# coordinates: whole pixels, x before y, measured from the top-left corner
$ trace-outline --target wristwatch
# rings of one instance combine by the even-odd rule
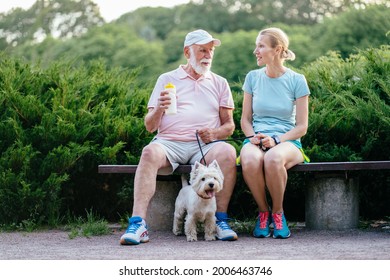
[[[272,138],[275,142],[276,146],[277,145],[281,143],[280,139],[277,135],[273,135]]]

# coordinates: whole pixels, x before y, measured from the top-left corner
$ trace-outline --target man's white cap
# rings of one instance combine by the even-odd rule
[[[209,33],[204,30],[200,29],[198,29],[187,34],[184,43],[184,47],[193,45],[194,44],[198,44],[200,45],[209,43],[212,41],[214,42],[214,46],[219,46],[221,45],[221,41],[218,39],[212,37]]]

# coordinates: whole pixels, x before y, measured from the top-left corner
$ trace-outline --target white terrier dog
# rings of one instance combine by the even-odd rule
[[[215,216],[216,208],[216,203],[215,194],[222,190],[224,177],[222,172],[216,160],[215,160],[207,167],[197,162],[192,166],[192,170],[190,176],[190,186],[185,177],[182,176],[183,187],[180,191],[176,200],[173,225],[173,234],[178,235],[183,234],[183,230],[184,216],[185,218],[184,231],[188,241],[197,241],[197,223],[200,222],[204,223],[204,238],[208,241],[215,240],[216,228],[216,220]]]

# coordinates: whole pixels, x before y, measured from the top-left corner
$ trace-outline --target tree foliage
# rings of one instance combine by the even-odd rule
[[[15,50],[14,54],[19,57],[23,57],[31,61],[40,61],[42,66],[47,66],[53,61],[60,59],[67,59],[71,61],[90,61],[99,59],[110,67],[119,67],[133,69],[137,69],[143,73],[140,77],[144,82],[149,82],[157,73],[162,71],[165,61],[159,58],[163,57],[163,50],[161,44],[154,42],[147,42],[139,38],[134,31],[123,25],[113,24],[107,24],[103,26],[94,28],[79,38],[74,38],[61,43],[52,38],[48,38],[33,49],[27,45],[23,45]]]
[[[296,60],[289,64],[294,67],[300,67],[331,51],[338,51],[344,58],[358,49],[389,44],[389,27],[390,11],[386,5],[375,5],[365,6],[360,3],[359,9],[351,8],[358,1],[344,1],[342,7],[331,1],[281,1],[282,3],[271,1],[229,1],[215,0],[195,1],[172,8],[142,8],[130,13],[125,14],[117,20],[100,26],[101,22],[97,7],[92,3],[88,6],[89,1],[79,1],[76,6],[72,5],[74,0],[48,1],[39,0],[33,7],[26,11],[18,9],[1,18],[0,26],[5,26],[2,30],[13,30],[14,26],[8,19],[21,17],[20,13],[39,14],[33,21],[37,23],[29,28],[20,28],[24,35],[9,35],[0,39],[0,45],[11,54],[25,58],[34,63],[38,62],[44,67],[53,61],[63,58],[71,60],[88,61],[99,58],[110,67],[138,68],[143,74],[138,78],[145,82],[153,82],[161,72],[175,68],[181,63],[185,62],[183,55],[183,41],[186,33],[196,28],[204,28],[222,39],[222,46],[217,49],[215,57],[214,70],[225,77],[234,84],[242,80],[246,72],[256,67],[252,52],[258,31],[271,24],[285,30],[290,39],[290,49],[296,53]],[[70,39],[59,39],[53,26],[49,24],[51,32],[42,37],[42,42],[33,41],[31,34],[35,27],[42,23],[47,14],[53,21],[56,14],[67,14],[80,9],[81,16],[95,11],[95,20],[78,21],[82,27],[68,26],[70,31],[62,34],[73,34]],[[303,19],[304,9],[312,9],[319,6],[324,7],[316,9],[317,13],[326,14],[325,20],[312,22],[290,21],[285,9],[299,9],[298,18]],[[11,47],[5,39],[14,36],[16,47]],[[73,29],[86,31],[74,36]],[[45,6],[44,13],[40,6]],[[61,1],[64,6],[58,6]]]
[[[347,11],[351,8],[362,10],[370,6],[373,2],[372,0],[283,0],[276,1],[272,0],[242,0],[238,1],[234,0],[192,0],[187,4],[178,6],[173,9],[163,8],[144,8],[122,15],[118,22],[125,22],[141,33],[147,30],[146,34],[152,34],[164,40],[171,31],[176,30],[189,30],[197,28],[202,28],[216,33],[229,32],[235,32],[241,30],[249,31],[255,29],[259,29],[277,23],[282,23],[288,25],[304,25],[311,26],[320,23],[327,19]],[[389,6],[388,1],[384,0],[377,0],[374,4],[381,4]]]
[[[380,45],[390,44],[390,9],[382,4],[377,6],[370,6],[364,9],[364,11],[352,9],[331,19],[326,19],[323,25],[318,26],[315,34],[313,34],[313,39],[319,42],[319,45],[325,49],[337,51],[345,58],[359,49],[364,49],[372,47],[380,47]]]
[[[79,36],[87,32],[91,27],[103,24],[104,22],[95,3],[89,0],[37,0],[33,6],[29,10],[24,10],[20,8],[15,9],[9,13],[0,15],[0,36],[5,39],[10,46],[16,46],[28,42],[40,42],[49,36],[57,38],[71,38]]]

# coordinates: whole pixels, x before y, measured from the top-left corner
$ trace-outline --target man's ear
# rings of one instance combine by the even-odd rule
[[[184,57],[185,55],[186,59],[189,59],[190,57],[190,51],[189,46],[185,46],[187,47],[184,47],[183,51],[184,53]]]

